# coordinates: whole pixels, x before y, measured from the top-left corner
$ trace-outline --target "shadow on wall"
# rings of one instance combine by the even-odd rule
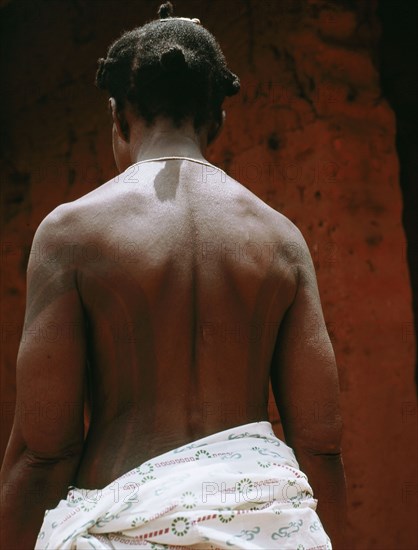
[[[418,19],[418,3],[408,0],[401,3],[397,3],[390,0],[379,0],[377,12],[382,24],[382,32],[380,44],[380,71],[382,91],[389,101],[396,115],[397,125],[396,143],[400,165],[400,176],[399,180],[403,198],[403,214],[402,218],[408,243],[407,254],[412,292],[415,334],[418,341],[418,187],[416,183],[418,179],[418,158],[416,152],[418,148],[418,75],[416,71],[410,70],[418,65],[418,34],[416,30]],[[418,386],[418,357],[416,358],[415,381]]]

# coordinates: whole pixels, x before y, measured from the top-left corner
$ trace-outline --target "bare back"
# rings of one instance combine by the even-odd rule
[[[79,245],[78,286],[87,320],[88,350],[92,396],[91,424],[76,482],[79,487],[100,488],[146,459],[198,438],[236,425],[267,419],[268,389],[270,365],[280,322],[296,292],[296,274],[284,251],[291,240],[291,223],[222,171],[197,162],[169,160],[134,165],[118,177],[73,203],[75,240]]]

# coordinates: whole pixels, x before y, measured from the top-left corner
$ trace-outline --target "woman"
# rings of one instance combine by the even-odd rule
[[[18,356],[17,410],[32,406],[34,398],[72,404],[71,412],[56,423],[41,419],[32,427],[24,415],[17,415],[2,473],[5,481],[19,484],[15,496],[4,505],[9,545],[21,547],[39,531],[36,548],[259,548],[331,549],[328,533],[338,543],[344,512],[344,477],[340,451],[341,429],[335,359],[323,318],[312,259],[302,234],[292,223],[205,159],[206,146],[216,138],[224,122],[223,99],[239,91],[239,80],[228,68],[215,38],[194,19],[173,17],[170,3],[160,6],[160,19],[123,34],[100,61],[95,83],[110,94],[114,156],[120,175],[79,199],[56,208],[41,224],[34,238],[34,250],[63,249],[71,234],[71,257],[60,255],[52,265],[33,253],[28,269],[27,323],[74,325],[76,330],[59,344],[30,337],[23,339]],[[287,445],[274,435],[267,412],[270,379],[283,423]],[[84,381],[89,362],[91,416],[86,439],[83,431]],[[35,472],[43,491],[28,513],[24,498]],[[316,513],[317,497],[325,529]],[[320,496],[332,493],[331,506]]]

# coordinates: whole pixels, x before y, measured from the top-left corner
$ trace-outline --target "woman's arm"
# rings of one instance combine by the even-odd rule
[[[338,375],[334,352],[325,324],[314,267],[309,249],[301,233],[295,226],[294,240],[292,244],[296,245],[297,257],[298,285],[293,302],[287,311],[280,327],[271,366],[271,376],[272,388],[283,426],[286,441],[294,450],[301,468],[307,476],[318,502],[318,514],[335,548],[343,548],[346,519],[346,495],[344,471],[341,452],[342,421],[340,412]]]
[[[76,282],[75,267],[64,258],[66,226],[58,208],[42,222],[36,233],[32,247],[27,274],[27,303],[24,327],[17,360],[16,379],[16,405],[13,429],[9,441],[1,471],[1,538],[2,548],[24,550],[33,548],[46,510],[55,507],[61,498],[65,498],[69,486],[73,481],[82,455],[84,440],[83,414],[86,355],[85,320]]]

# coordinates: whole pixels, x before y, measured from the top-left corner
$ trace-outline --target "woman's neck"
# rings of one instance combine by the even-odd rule
[[[161,123],[148,128],[143,126],[136,136],[136,140],[137,146],[132,149],[131,157],[133,162],[139,162],[150,159],[164,157],[170,157],[174,156],[191,158],[199,160],[206,160],[202,151],[206,145],[191,124],[184,125],[179,128],[174,127],[170,124]]]

